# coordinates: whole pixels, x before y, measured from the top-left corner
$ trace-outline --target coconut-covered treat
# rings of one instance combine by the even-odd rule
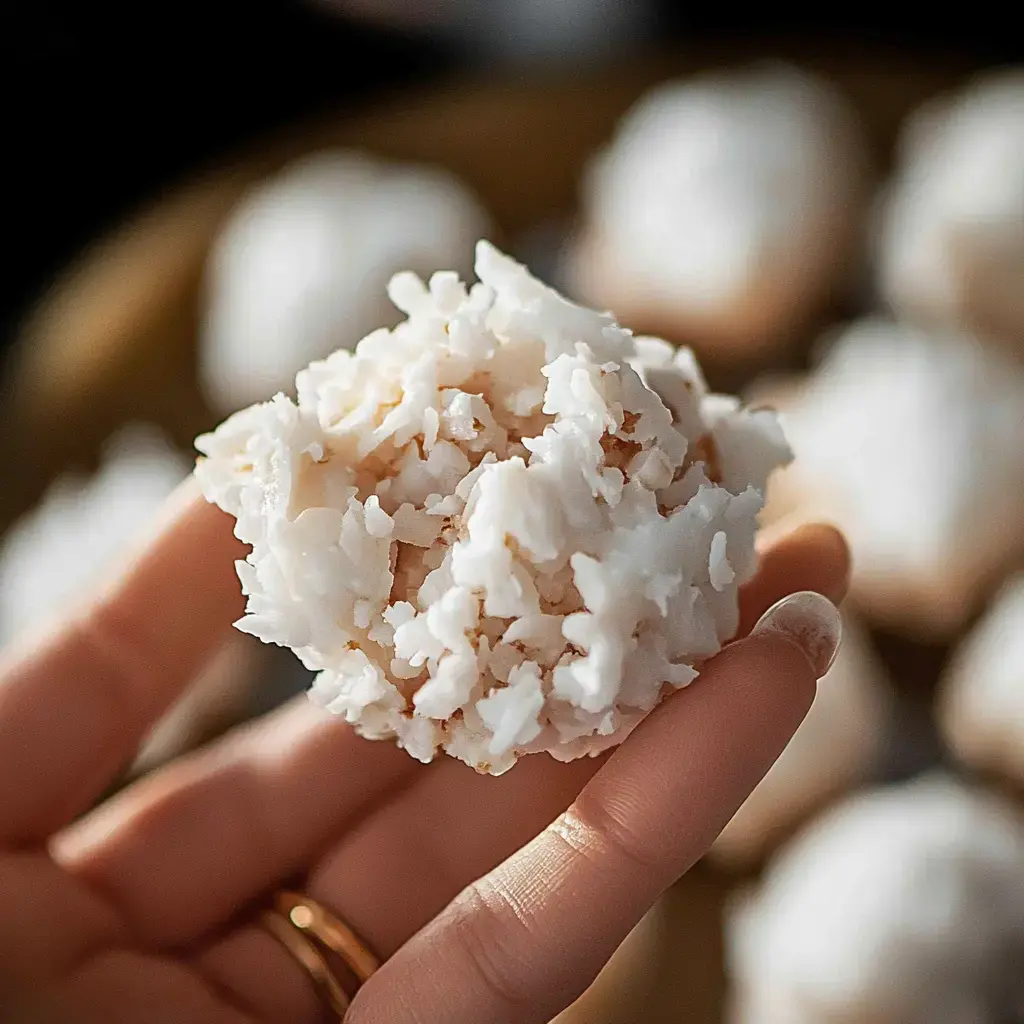
[[[737,867],[747,866],[772,850],[790,832],[828,801],[866,780],[879,769],[892,720],[893,692],[891,683],[863,628],[848,614],[843,618],[843,640],[834,665],[819,682],[816,699],[788,746],[718,838],[709,854],[715,861]]]
[[[745,411],[736,399],[708,394],[692,355],[652,339],[636,339],[610,316],[575,306],[532,277],[527,270],[482,241],[477,248],[477,283],[468,290],[454,273],[436,273],[427,286],[413,274],[396,275],[388,293],[407,318],[393,330],[380,330],[297,375],[297,403],[281,395],[239,413],[196,443],[202,455],[196,471],[207,497],[237,518],[236,534],[254,549],[238,569],[249,604],[240,629],[293,650],[318,675],[311,697],[372,738],[391,738],[424,762],[442,749],[483,772],[500,773],[522,754],[544,750],[563,760],[598,752],[619,742],[665,694],[688,683],[738,628],[737,588],[755,571],[754,536],[767,475],[790,456],[774,413]]]
[[[66,475],[55,482],[39,506],[20,520],[4,538],[0,553],[0,644],[44,623],[83,593],[131,541],[148,525],[173,490],[188,476],[189,462],[154,428],[133,424],[109,440],[98,472],[91,477]]]
[[[866,177],[864,148],[853,113],[842,98],[821,81],[786,65],[762,65],[729,74],[707,75],[662,85],[644,97],[626,116],[610,146],[594,160],[585,180],[584,227],[568,272],[585,301],[616,310],[625,323],[689,342],[719,358],[755,357],[792,343],[799,327],[832,297],[850,260]]]
[[[1024,71],[990,74],[977,79],[959,95],[933,100],[910,121],[904,133],[902,164],[882,208],[878,263],[882,293],[899,313],[928,325],[958,326],[998,338],[1024,352]]]
[[[397,322],[384,294],[391,275],[407,268],[423,274],[452,267],[469,272],[473,243],[489,229],[489,218],[469,188],[446,171],[431,167],[387,162],[367,155],[343,150],[323,152],[298,160],[245,196],[228,219],[214,247],[207,272],[205,317],[200,340],[200,379],[211,405],[226,413],[290,387],[298,370],[340,347],[351,347],[372,329]]]
[[[852,596],[873,618],[924,637],[941,638],[953,632],[972,611],[995,574],[1024,547],[1024,370],[1010,356],[963,335],[932,333],[874,318],[855,323],[840,333],[818,369],[799,392],[789,396],[782,416],[797,459],[770,489],[768,518],[791,512],[835,522],[845,532],[853,553]]]
[[[726,923],[727,951],[735,993],[732,1024],[991,1024],[1019,1019],[1024,1002],[1024,823],[1014,811],[992,797],[938,775],[861,795],[830,812],[776,858],[758,891],[734,905]]]
[[[1003,776],[1024,790],[1024,574],[1019,574],[1006,582],[986,614],[952,657],[942,683],[939,702],[939,719],[949,744],[961,759],[969,765]]]

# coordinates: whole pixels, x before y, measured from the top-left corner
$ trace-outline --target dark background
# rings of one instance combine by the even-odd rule
[[[361,24],[301,0],[230,0],[125,6],[49,0],[8,0],[0,13],[0,88],[6,156],[8,245],[11,255],[0,288],[0,350],[7,344],[28,306],[78,250],[116,221],[187,173],[266,131],[322,108],[354,103],[384,91],[471,70],[485,74],[497,71],[475,59],[471,48],[442,39]],[[815,14],[741,8],[731,4],[681,4],[663,0],[648,37],[659,45],[731,40],[799,41],[812,47],[890,49],[897,57],[946,52],[991,63],[1021,61],[1024,51],[1009,14],[996,15],[976,5],[930,6],[927,22],[918,12],[889,9],[883,16],[864,6],[815,7]]]

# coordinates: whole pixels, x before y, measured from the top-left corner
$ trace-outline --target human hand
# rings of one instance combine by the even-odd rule
[[[245,554],[224,514],[200,500],[188,484],[155,537],[106,588],[48,635],[0,665],[0,1021],[198,1024],[310,1023],[328,1018],[306,976],[254,915],[270,893],[289,882],[336,910],[387,960],[356,996],[346,1020],[366,1024],[546,1022],[581,992],[660,893],[700,857],[781,751],[812,703],[817,673],[797,645],[774,634],[737,641],[707,665],[696,683],[662,703],[612,754],[563,765],[543,755],[528,756],[501,778],[483,777],[448,757],[424,767],[390,743],[362,741],[346,724],[301,698],[89,808],[134,755],[146,733],[223,641],[243,605],[231,563]],[[775,601],[794,591],[815,590],[838,602],[846,587],[848,555],[841,537],[828,527],[806,527],[764,545],[758,576],[742,590],[742,636]]]

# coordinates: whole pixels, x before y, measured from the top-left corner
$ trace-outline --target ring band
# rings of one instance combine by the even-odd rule
[[[326,961],[314,944],[303,933],[292,926],[289,920],[275,911],[265,911],[261,916],[261,922],[309,975],[319,993],[331,1010],[338,1015],[339,1019],[343,1018],[350,1005],[350,999],[339,981],[333,976]]]
[[[303,894],[286,890],[278,893],[275,898],[275,909],[303,934],[311,937],[341,958],[362,985],[380,967],[380,962],[350,927],[318,902]]]
[[[285,890],[275,894],[272,908],[262,914],[262,922],[267,929],[285,948],[306,972],[332,1011],[343,1017],[351,1003],[351,996],[331,970],[324,953],[325,949],[341,959],[357,981],[357,990],[378,968],[381,963],[352,929],[318,902],[303,894]]]

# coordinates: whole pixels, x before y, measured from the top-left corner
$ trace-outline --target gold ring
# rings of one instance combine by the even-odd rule
[[[355,978],[357,990],[378,968],[381,963],[352,929],[318,902],[303,894],[291,891],[281,891],[275,895],[272,908],[262,915],[263,924],[305,970],[332,1011],[343,1017],[350,1004],[351,997],[331,969],[324,954],[326,950],[339,957]]]

